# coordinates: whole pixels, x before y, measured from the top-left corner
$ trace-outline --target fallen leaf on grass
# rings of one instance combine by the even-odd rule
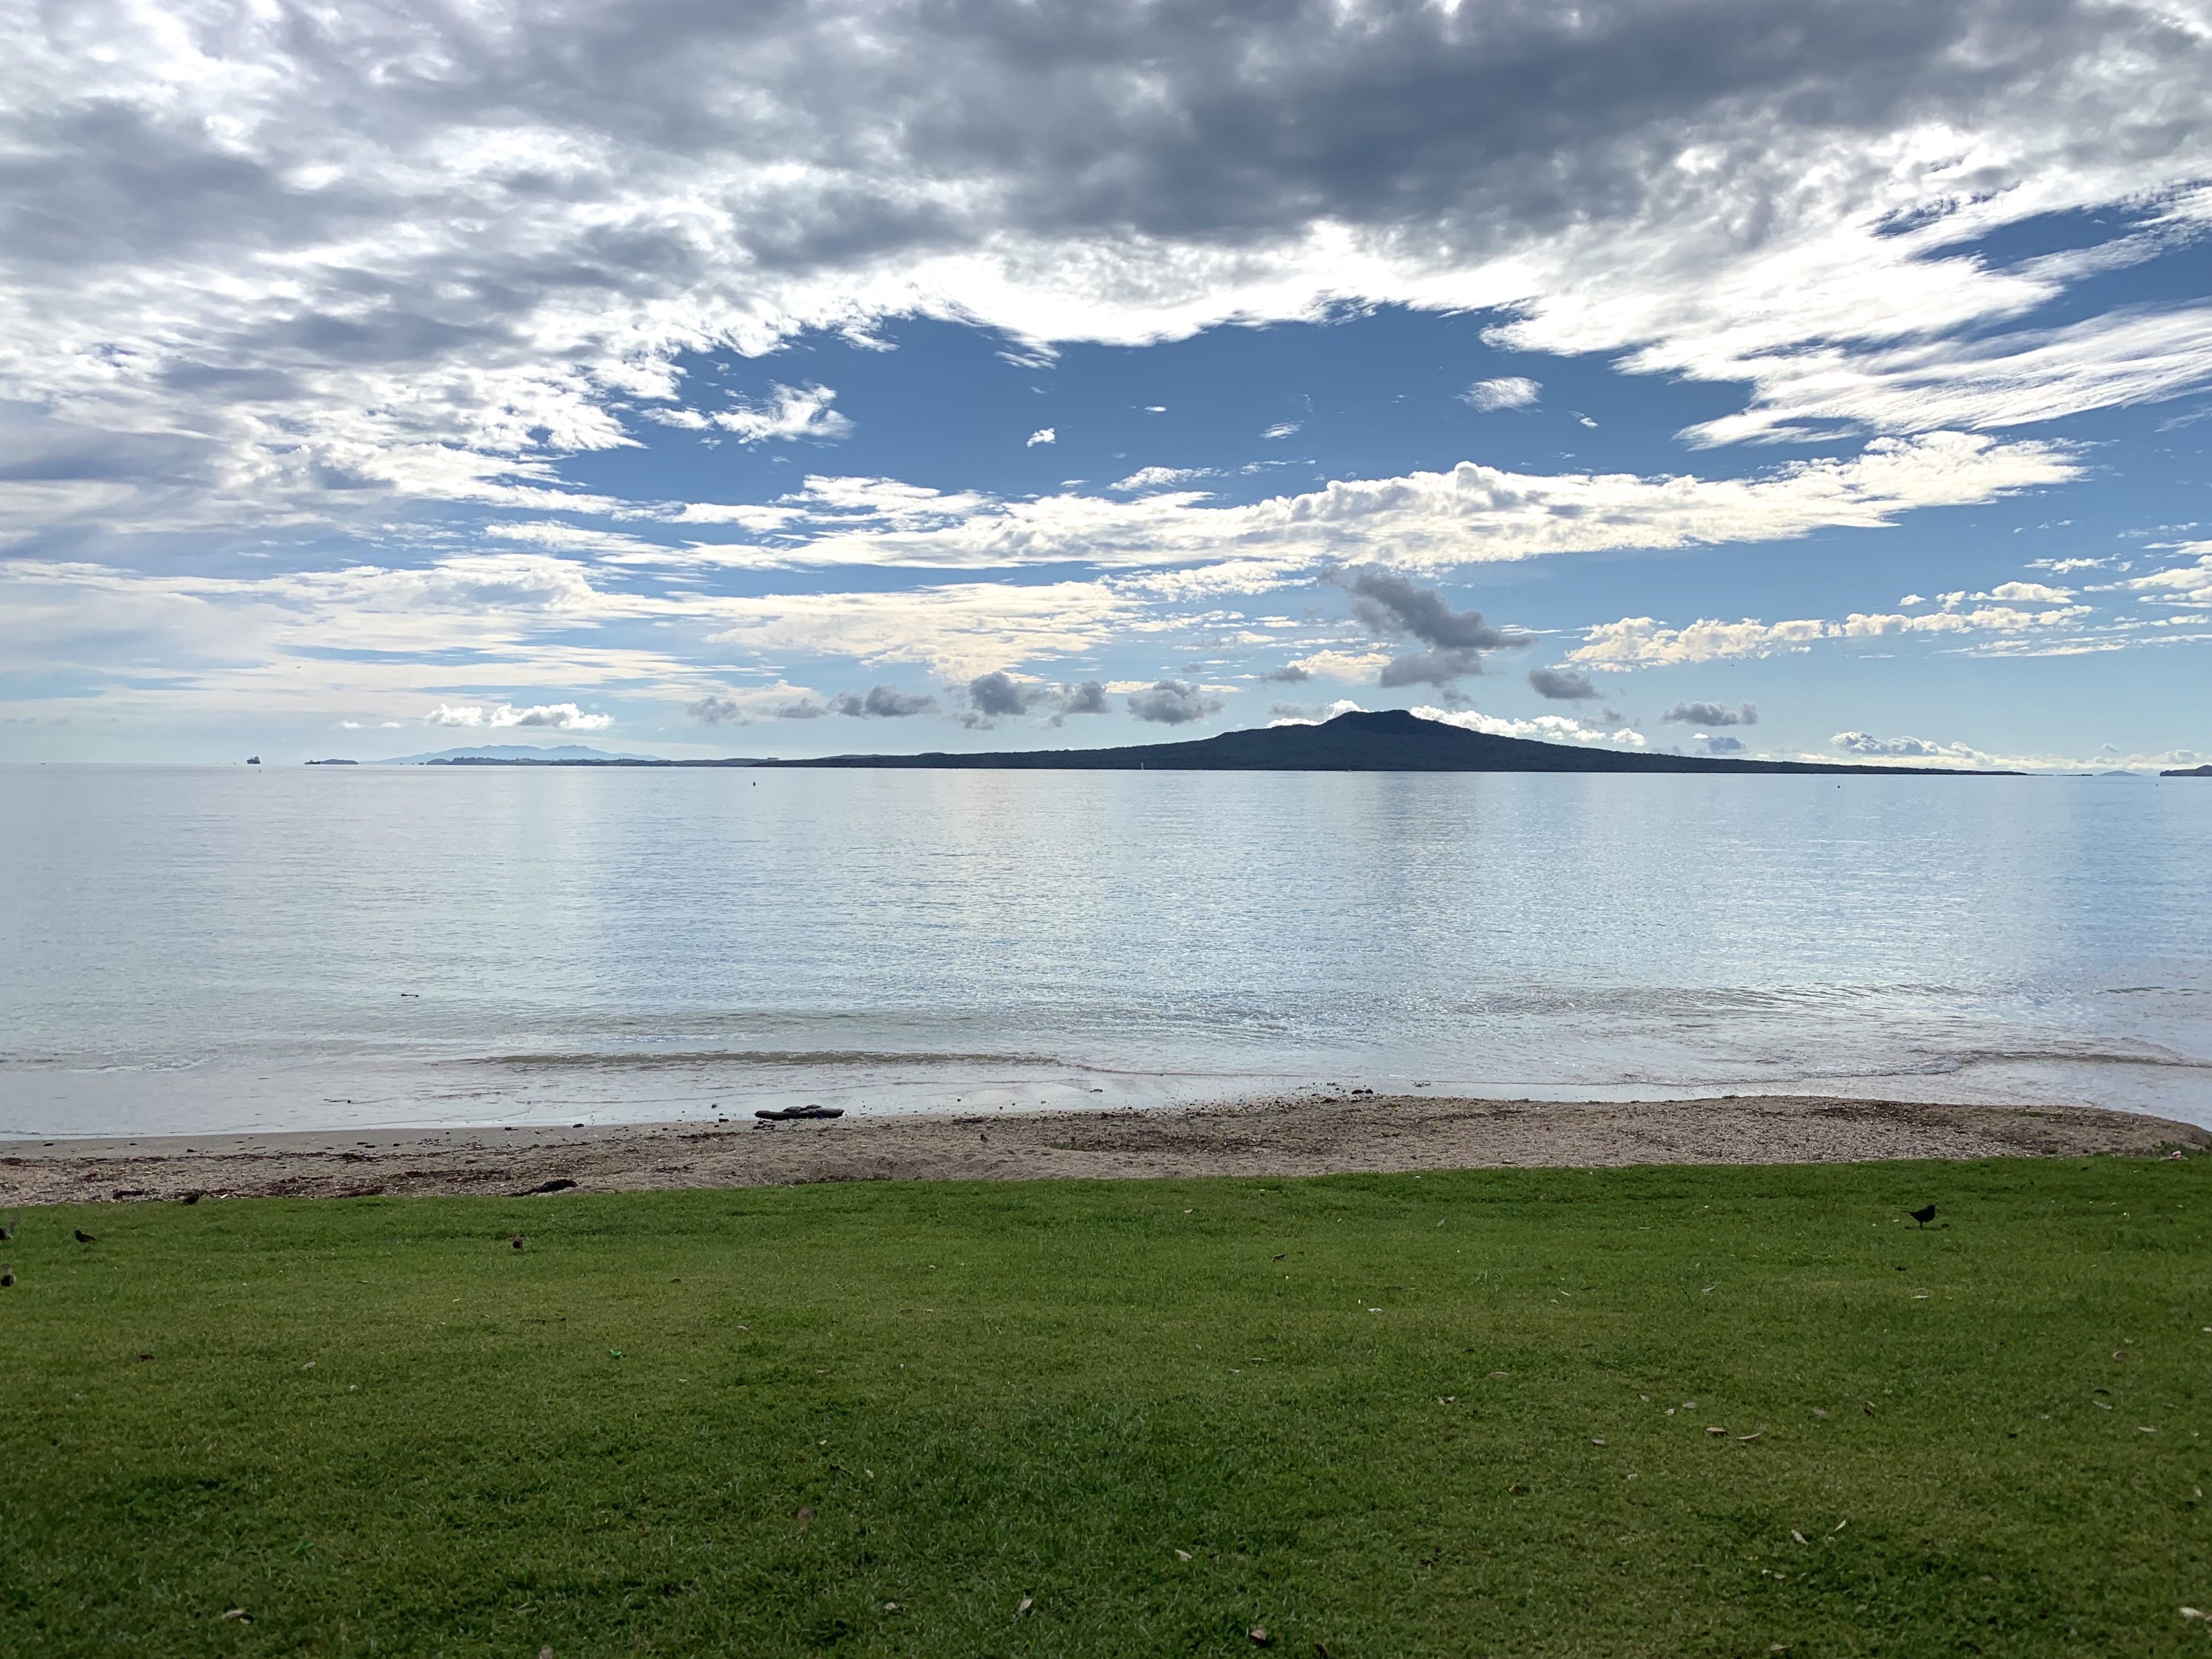
[[[1807,1545],[1809,1540],[1800,1532],[1793,1528],[1790,1534],[1794,1541],[1800,1545]]]
[[[2185,1606],[2179,1608],[2180,1616],[2185,1620],[2212,1620],[2212,1615],[2194,1607]]]
[[[1848,1526],[1848,1517],[1838,1522],[1839,1523],[1832,1530],[1835,1533],[1839,1533]]]
[[[554,1651],[550,1644],[545,1644],[541,1647],[538,1659],[554,1659]]]
[[[794,1518],[799,1528],[803,1530],[810,1527],[815,1517],[815,1510],[811,1507],[801,1507],[796,1511]]]
[[[1812,1409],[1811,1414],[1816,1419],[1821,1420],[1828,1420],[1830,1415],[1823,1409],[1815,1407]]]
[[[1025,1595],[1021,1600],[1017,1609],[1017,1616],[1019,1617],[1026,1614],[1033,1606],[1033,1598]]]
[[[240,1607],[234,1606],[226,1610],[221,1616],[222,1620],[249,1624],[252,1622],[252,1615]]]
[[[1528,1486],[1520,1483],[1515,1483],[1508,1486],[1509,1494],[1515,1495],[1528,1495],[1531,1490]]]
[[[1264,1626],[1254,1626],[1248,1633],[1250,1640],[1257,1646],[1265,1647],[1270,1644],[1272,1638]]]
[[[1178,1548],[1174,1552],[1180,1561],[1188,1562],[1194,1559],[1192,1553]]]
[[[1754,1441],[1763,1437],[1763,1429],[1747,1435],[1736,1437],[1739,1443],[1747,1443]]]
[[[1709,1425],[1705,1431],[1709,1437],[1725,1437],[1729,1431],[1723,1427]]]

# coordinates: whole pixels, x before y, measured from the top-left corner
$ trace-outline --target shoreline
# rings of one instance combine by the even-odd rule
[[[1556,1102],[1317,1093],[1196,1106],[883,1116],[760,1125],[750,1121],[573,1127],[347,1130],[250,1134],[0,1141],[0,1206],[176,1200],[194,1194],[210,1197],[517,1196],[562,1182],[560,1191],[606,1192],[900,1180],[1128,1179],[1212,1176],[1291,1176],[1476,1168],[1847,1163],[1885,1160],[2151,1154],[2212,1150],[2212,1131],[2144,1115],[2076,1106],[1937,1105],[1819,1097],[1735,1096],[1670,1102]]]

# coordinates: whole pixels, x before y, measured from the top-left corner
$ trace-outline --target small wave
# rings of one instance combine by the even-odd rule
[[[506,1054],[480,1057],[468,1063],[510,1068],[552,1069],[669,1069],[720,1066],[778,1067],[936,1066],[948,1065],[1054,1066],[1073,1070],[1088,1069],[1045,1054],[989,1052],[837,1050],[703,1050],[641,1052],[633,1051]]]
[[[2124,1052],[2086,1048],[2076,1049],[2061,1046],[2046,1048],[1996,1049],[1969,1049],[1950,1057],[1958,1066],[2018,1063],[2057,1063],[2161,1067],[2195,1070],[2212,1070],[2212,1060],[2196,1058],[2154,1047],[2148,1052]]]

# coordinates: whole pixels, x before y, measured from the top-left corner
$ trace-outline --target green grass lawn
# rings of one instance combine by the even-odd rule
[[[1223,1654],[1252,1650],[1255,1626],[1292,1655],[2137,1655],[2212,1652],[2212,1559],[2205,1528],[2212,1310],[2212,1162],[2082,1162],[1473,1173],[1307,1180],[860,1186],[585,1197],[115,1205],[27,1212],[7,1255],[21,1281],[0,1294],[0,1654]],[[1950,1225],[1918,1230],[1902,1212],[1932,1198]]]

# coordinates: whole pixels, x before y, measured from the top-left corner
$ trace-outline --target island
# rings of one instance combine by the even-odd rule
[[[2178,769],[2161,771],[2159,775],[2162,777],[2204,777],[2212,778],[2212,763],[2190,769]]]
[[[1738,760],[1538,741],[1483,733],[1400,710],[1346,713],[1322,724],[1291,724],[1234,732],[1194,741],[1088,750],[1024,750],[963,754],[936,752],[905,756],[857,755],[757,763],[763,768],[857,768],[945,769],[1269,770],[1285,771],[1690,773],[1708,774],[1838,774],[1909,775],[2019,775],[1950,769],[1832,763]]]

